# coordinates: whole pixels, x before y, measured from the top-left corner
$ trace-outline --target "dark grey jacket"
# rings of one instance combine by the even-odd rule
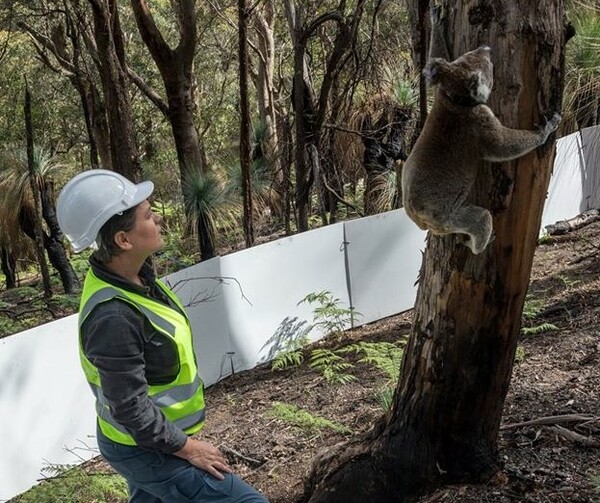
[[[83,351],[92,364],[98,368],[103,392],[108,402],[114,419],[132,435],[140,447],[170,454],[182,448],[188,436],[164,417],[163,413],[148,399],[147,384],[164,384],[172,381],[179,372],[179,359],[175,344],[167,337],[157,332],[141,313],[125,301],[114,299],[97,305],[88,316],[81,329]],[[148,264],[144,264],[140,273],[144,288],[110,272],[92,256],[90,264],[94,273],[101,279],[118,287],[152,298],[179,310],[156,285],[154,272]]]

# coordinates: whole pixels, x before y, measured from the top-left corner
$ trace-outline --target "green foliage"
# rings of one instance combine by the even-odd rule
[[[44,299],[39,289],[31,286],[24,286],[2,292],[2,299],[0,303],[0,337],[6,336],[26,330],[47,322],[75,313],[79,307],[79,294],[58,294],[49,299]]]
[[[551,323],[542,323],[542,324],[530,327],[523,327],[521,332],[525,335],[532,335],[561,330],[557,326]]]
[[[300,366],[304,360],[304,356],[302,346],[309,342],[307,338],[306,340],[302,341],[298,341],[299,347],[285,351],[279,354],[273,359],[271,367],[272,371],[278,370],[282,370],[291,366]]]
[[[123,501],[127,500],[127,484],[121,476],[113,473],[88,473],[84,468],[67,465],[54,465],[44,470],[51,477],[16,498],[14,503],[80,503],[84,501],[95,502],[113,501],[117,498]]]
[[[220,176],[214,172],[204,173],[197,169],[193,169],[188,172],[183,188],[184,197],[187,214],[193,217],[195,221],[202,218],[208,227],[208,231],[214,239],[217,235],[217,228],[227,228],[232,229],[237,226],[241,213],[241,205],[239,201],[230,197]]]
[[[580,280],[571,278],[563,274],[559,275],[557,275],[557,279],[559,279],[567,289],[575,286],[581,282]]]
[[[356,380],[356,377],[346,372],[346,370],[353,367],[352,363],[347,362],[337,353],[328,349],[316,349],[312,351],[309,366],[314,369],[320,372],[328,383],[332,383],[347,384]]]
[[[372,364],[388,378],[391,382],[395,383],[399,376],[402,359],[404,352],[403,346],[405,345],[405,341],[401,341],[396,343],[382,342],[360,342],[346,346],[339,351],[343,353],[353,352],[363,356],[358,361],[362,363]]]
[[[515,357],[514,361],[516,364],[520,364],[524,362],[526,357],[526,353],[524,347],[519,345],[516,349]]]
[[[592,475],[590,478],[591,481],[594,486],[597,493],[600,496],[600,475]],[[596,500],[598,501],[596,502],[600,503],[600,498]]]
[[[394,394],[396,389],[395,385],[390,384],[379,389],[376,394],[376,400],[379,406],[385,411],[391,410],[393,403]]]
[[[522,316],[527,320],[531,320],[535,318],[539,314],[543,311],[545,305],[543,300],[534,298],[530,295],[528,295],[525,300],[523,308]]]
[[[533,321],[545,308],[545,304],[543,300],[534,298],[528,295],[525,301],[522,315],[524,320],[530,326],[523,326],[520,331],[525,335],[532,335],[560,330],[557,326],[551,323],[534,324]]]
[[[325,429],[330,429],[338,433],[349,434],[352,430],[342,425],[321,417],[314,415],[309,412],[294,405],[278,402],[274,402],[269,414],[282,422],[290,424],[308,434],[312,434],[317,433]]]
[[[310,305],[316,305],[313,309],[313,323],[312,327],[319,327],[325,335],[340,334],[346,329],[353,326],[355,318],[362,316],[352,308],[346,308],[340,307],[341,300],[328,291],[321,291],[314,293],[310,293],[297,304],[306,303]]]
[[[323,291],[316,293],[310,293],[297,304],[307,303],[311,305],[316,305],[313,309],[313,324],[296,327],[292,332],[292,337],[279,337],[277,341],[278,351],[272,362],[272,370],[280,370],[292,366],[299,366],[304,360],[303,348],[309,341],[309,333],[316,327],[321,327],[324,335],[340,335],[349,326],[353,323],[354,316],[361,315],[352,309],[339,307],[340,299],[336,298],[328,291]],[[349,378],[339,373],[342,369],[347,368],[340,358],[332,354],[318,353],[323,350],[315,350],[317,354],[312,356],[310,366],[319,370],[328,382],[349,382]]]

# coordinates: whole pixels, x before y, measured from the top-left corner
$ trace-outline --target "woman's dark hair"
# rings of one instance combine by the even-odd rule
[[[121,251],[114,241],[115,234],[121,231],[130,231],[135,226],[136,214],[137,205],[111,217],[101,228],[96,239],[96,243],[98,248],[94,253],[95,258],[102,263],[108,262]]]

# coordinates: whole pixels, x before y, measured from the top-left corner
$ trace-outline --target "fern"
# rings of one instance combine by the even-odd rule
[[[591,481],[594,486],[597,493],[600,497],[600,475],[591,475],[590,478]],[[600,503],[600,499],[596,500]]]
[[[311,293],[304,297],[298,304],[306,303],[310,305],[317,304],[313,309],[313,323],[312,328],[316,327],[320,327],[325,335],[337,334],[341,334],[348,328],[354,326],[354,320],[363,315],[352,308],[346,308],[340,307],[341,300],[328,291],[320,291],[322,292]]]
[[[537,334],[550,332],[559,330],[559,327],[551,323],[543,323],[537,326],[527,327],[522,327],[522,333],[525,335],[533,335]]]
[[[533,319],[541,313],[544,308],[544,301],[542,300],[533,298],[531,295],[527,295],[525,301],[522,314],[523,318],[529,320]]]
[[[514,362],[517,364],[520,364],[524,362],[526,357],[526,353],[524,348],[522,347],[524,346],[517,346],[515,354]]]
[[[328,383],[332,383],[347,384],[356,380],[356,377],[346,372],[347,369],[354,367],[351,363],[345,362],[341,356],[328,349],[315,349],[311,355],[309,366],[314,369],[318,370],[323,376]]]
[[[339,350],[340,353],[352,352],[365,355],[358,362],[372,364],[380,371],[391,381],[395,382],[399,375],[402,357],[404,352],[403,346],[406,342],[402,341],[397,343],[381,342],[361,342],[349,345]]]
[[[57,464],[46,467],[42,470],[50,477],[14,499],[15,503],[79,503],[83,501],[95,501],[99,502],[112,501],[125,501],[127,497],[127,484],[121,476],[112,472],[108,473],[88,473],[83,467]]]
[[[524,320],[530,323],[542,312],[545,306],[544,301],[539,299],[535,299],[528,295],[525,301],[522,315]],[[526,335],[545,333],[560,330],[557,326],[548,322],[537,325],[522,327],[521,332]]]
[[[273,371],[278,370],[282,370],[288,367],[293,366],[300,366],[304,360],[304,356],[302,348],[298,348],[298,349],[286,351],[277,355],[272,362],[271,368]]]
[[[392,407],[395,390],[395,386],[389,385],[380,389],[376,394],[376,400],[380,407],[385,411],[389,411]]]
[[[309,412],[294,405],[278,402],[274,402],[269,414],[279,420],[298,428],[306,433],[314,433],[326,429],[330,429],[337,432],[347,434],[352,432],[352,430],[342,425],[319,416],[314,415]]]

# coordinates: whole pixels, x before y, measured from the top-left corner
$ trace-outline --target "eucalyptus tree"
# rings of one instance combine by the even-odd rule
[[[471,196],[473,203],[491,208],[496,236],[494,243],[479,255],[474,255],[453,236],[429,236],[421,270],[412,329],[391,411],[379,420],[370,431],[340,448],[328,452],[315,460],[304,500],[312,502],[408,502],[415,494],[442,483],[487,481],[499,470],[498,439],[503,405],[509,385],[520,329],[520,322],[539,230],[543,205],[551,173],[554,149],[551,143],[520,159],[492,167],[482,165]],[[529,129],[545,115],[561,109],[566,35],[562,0],[506,0],[483,6],[478,0],[453,1],[443,0],[439,3],[447,14],[449,51],[454,58],[481,45],[490,45],[495,66],[495,85],[490,102],[502,123]]]
[[[5,148],[0,159],[0,192],[4,195],[0,200],[0,209],[6,234],[10,237],[20,231],[35,241],[35,209],[32,185],[39,191],[41,202],[41,210],[45,228],[42,234],[42,241],[50,262],[60,276],[65,293],[75,293],[79,286],[79,281],[69,261],[62,243],[62,235],[57,221],[54,201],[55,197],[53,176],[59,173],[63,167],[49,151],[39,146],[33,146],[32,157],[33,179],[30,174],[27,148],[20,147]]]
[[[16,25],[30,35],[33,46],[40,61],[53,72],[66,77],[77,91],[80,98],[89,144],[90,167],[112,169],[112,160],[110,152],[110,136],[106,110],[102,93],[98,87],[99,77],[89,56],[88,50],[97,57],[89,13],[78,0],[46,2],[39,5],[34,15],[23,15]]]
[[[131,5],[141,37],[149,51],[161,75],[167,102],[159,101],[159,94],[154,92],[154,102],[160,105],[170,123],[177,153],[182,184],[186,182],[188,172],[198,170],[204,174],[208,169],[203,148],[196,124],[194,91],[195,89],[193,72],[197,33],[195,0],[181,0],[171,2],[172,13],[178,32],[178,40],[175,47],[171,47],[156,22],[148,3],[144,0],[131,0]],[[149,91],[145,86],[142,90]]]
[[[87,0],[91,8],[93,22],[94,44],[89,44],[88,48],[100,72],[110,134],[110,151],[113,169],[134,181],[139,181],[142,176],[142,171],[136,135],[125,56],[124,38],[121,26],[117,0]]]
[[[200,206],[198,197],[215,187],[212,180],[201,139],[196,124],[195,88],[193,72],[197,33],[197,21],[195,0],[183,0],[171,2],[172,13],[177,30],[178,40],[173,49],[156,22],[148,3],[144,0],[131,0],[131,5],[140,34],[161,75],[166,96],[166,102],[147,83],[140,79],[133,79],[140,88],[165,115],[170,123],[177,154],[184,203],[188,212],[194,210],[197,216],[204,215],[198,208],[205,208],[208,203],[218,198],[218,194],[212,194]],[[203,221],[197,221],[196,225],[199,236],[202,258],[210,258],[214,253],[214,236],[211,232],[212,227]]]
[[[251,126],[248,81],[249,64],[248,49],[248,30],[249,8],[246,0],[238,0],[238,48],[240,99],[240,163],[243,175],[243,199],[243,224],[246,247],[251,247],[254,243],[253,209],[251,179]]]

